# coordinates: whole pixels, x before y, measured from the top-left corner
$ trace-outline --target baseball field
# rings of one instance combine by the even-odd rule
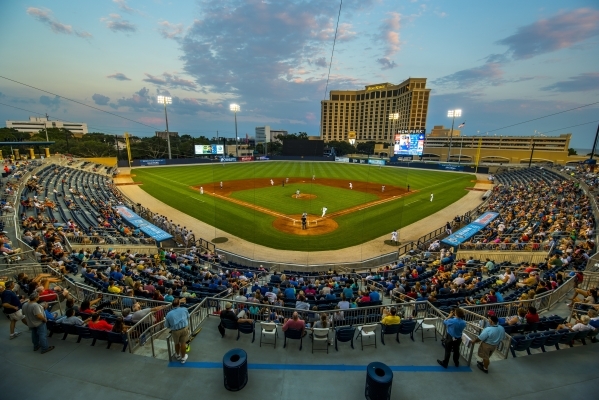
[[[270,162],[227,163],[174,167],[137,168],[132,170],[133,180],[140,183],[142,189],[152,196],[189,215],[226,232],[251,242],[278,249],[306,251],[333,250],[359,244],[390,233],[394,230],[417,221],[455,202],[467,193],[466,188],[474,186],[475,176],[470,174],[325,162]],[[446,221],[438,221],[431,230],[443,225]],[[305,213],[305,223],[302,227],[302,217]],[[221,232],[218,236],[227,236]]]

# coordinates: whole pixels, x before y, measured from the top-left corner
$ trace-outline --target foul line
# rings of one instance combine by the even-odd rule
[[[350,371],[365,372],[367,367],[363,365],[331,364],[259,364],[249,363],[247,369],[254,370],[286,370],[309,371]],[[388,367],[395,372],[447,372],[451,373],[460,372],[472,372],[472,368],[464,366],[456,368],[450,368],[446,369],[440,366],[425,366],[403,365]],[[168,365],[169,368],[185,368],[208,369],[219,369],[223,368],[222,362],[189,362],[182,364],[179,362],[170,362]]]

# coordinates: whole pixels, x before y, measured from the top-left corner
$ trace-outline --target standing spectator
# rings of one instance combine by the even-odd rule
[[[187,342],[189,339],[190,334],[188,329],[189,317],[188,309],[180,307],[180,301],[178,298],[173,300],[173,309],[166,314],[165,323],[165,327],[171,329],[171,335],[175,344],[175,358],[184,364],[189,356],[186,353]]]
[[[462,340],[462,333],[466,326],[466,322],[464,320],[464,311],[459,308],[451,311],[449,315],[444,321],[444,323],[447,327],[447,335],[445,339],[445,354],[444,361],[438,360],[437,361],[443,368],[447,368],[452,350],[453,352],[453,360],[456,367],[459,367],[459,361],[460,355],[459,351]]]
[[[46,323],[47,321],[43,307],[38,303],[39,297],[39,293],[35,290],[29,297],[30,301],[23,306],[23,312],[32,334],[32,340],[35,352],[41,348],[43,354],[53,350],[56,346],[48,346],[47,334],[48,334]]]
[[[478,350],[478,356],[482,358],[482,362],[477,361],[477,367],[486,374],[487,374],[491,356],[499,344],[505,337],[505,331],[503,327],[498,324],[498,318],[495,314],[488,317],[489,326],[483,329],[482,333],[475,339],[474,343],[482,342],[481,343]]]
[[[15,330],[17,321],[21,320],[26,325],[22,311],[21,301],[13,290],[15,285],[13,281],[7,281],[3,287],[0,283],[0,296],[4,314],[10,319],[10,339],[14,339],[22,333]]]

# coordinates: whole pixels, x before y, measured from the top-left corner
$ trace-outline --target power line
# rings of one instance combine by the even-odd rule
[[[549,131],[544,131],[540,133],[549,133],[553,132],[567,129],[585,125],[593,123],[599,122],[599,120],[593,120],[595,121],[591,121],[567,127],[556,129]]]
[[[516,126],[530,122],[531,122],[549,117],[582,108],[597,104],[599,104],[599,100],[598,102],[591,103],[570,109],[554,113],[536,118],[506,126],[492,130],[487,131],[487,133],[489,133]]]
[[[342,6],[342,0],[340,0],[340,4],[338,14],[334,38],[332,49],[329,66],[324,96],[324,100],[326,100],[326,93],[327,93],[330,76],[333,58],[336,41],[337,38],[338,28]]]
[[[126,117],[101,109],[97,107],[93,106],[62,96],[56,94],[24,83],[5,77],[0,75],[0,78],[2,78],[15,83],[46,93],[53,95],[58,97],[75,103],[87,107],[91,108],[116,117],[124,119],[131,122],[151,128],[154,130],[160,130],[160,129]]]

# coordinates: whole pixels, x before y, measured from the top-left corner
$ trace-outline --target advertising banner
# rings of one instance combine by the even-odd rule
[[[347,157],[335,157],[335,161],[338,162],[344,162],[349,163],[350,161],[351,160]]]
[[[163,165],[166,165],[166,160],[164,159],[152,159],[148,160],[140,160],[140,165],[143,166]]]
[[[439,163],[439,169],[442,170],[461,171],[465,170],[463,165],[455,165],[451,164]]]
[[[245,157],[240,157],[239,156],[238,161],[244,162],[248,161],[252,161],[255,159],[251,156],[243,156]]]
[[[173,236],[152,224],[148,222],[142,218],[130,209],[124,206],[116,206],[115,209],[120,216],[130,225],[136,228],[140,229],[141,232],[159,242],[173,238]]]
[[[368,159],[368,163],[370,164],[377,165],[385,165],[385,160],[379,159]]]
[[[481,230],[483,229],[496,218],[500,215],[495,212],[485,212],[478,218],[474,221],[455,232],[442,240],[440,242],[454,247],[465,242]]]
[[[211,155],[224,154],[224,145],[196,145],[194,146],[195,154],[198,155]]]
[[[237,160],[237,158],[233,157],[221,157],[220,160],[220,162],[236,162]]]
[[[256,158],[259,160],[267,160],[271,159],[267,156],[261,156]]]

